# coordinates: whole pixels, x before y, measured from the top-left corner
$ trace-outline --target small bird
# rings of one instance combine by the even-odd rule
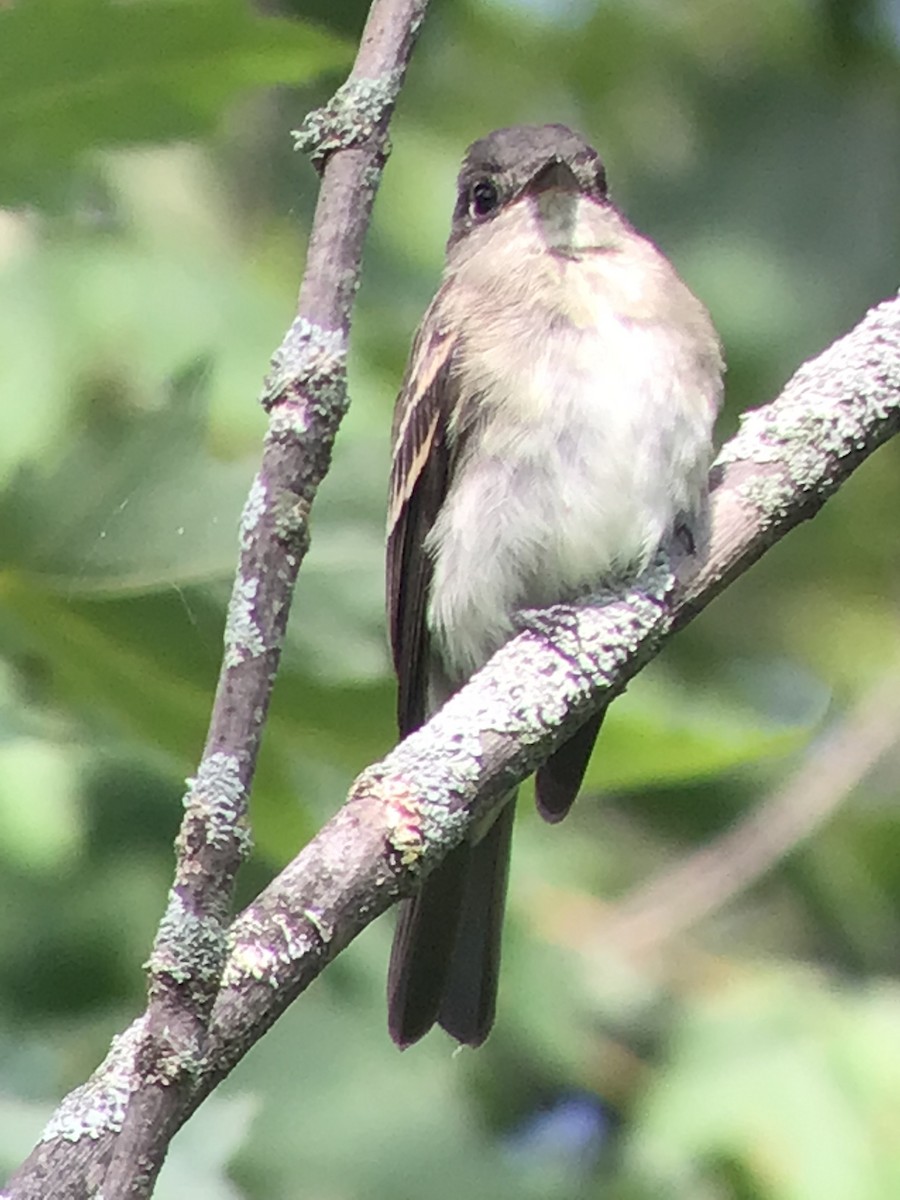
[[[635,231],[609,199],[605,168],[596,150],[578,134],[559,124],[502,128],[470,145],[460,171],[442,282],[417,331],[394,414],[387,550],[387,597],[390,639],[398,683],[398,720],[401,737],[415,730],[513,634],[516,612],[577,600],[604,583],[635,577],[676,534],[692,553],[702,544],[714,421],[721,402],[723,359],[711,317],[655,245]],[[389,967],[389,1030],[401,1048],[419,1040],[436,1022],[461,1043],[479,1046],[493,1026],[515,792],[490,826],[477,829],[426,878],[418,894],[402,904]],[[594,715],[536,774],[537,805],[547,821],[562,820],[577,795],[601,719]]]

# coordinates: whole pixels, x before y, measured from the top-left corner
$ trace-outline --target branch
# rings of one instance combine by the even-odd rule
[[[795,774],[731,828],[610,908],[599,927],[598,936],[635,954],[649,951],[701,920],[747,888],[812,835],[827,820],[900,737],[900,675],[895,667],[862,696],[843,720],[811,746]]]
[[[777,401],[745,415],[740,431],[723,449],[714,469],[710,547],[703,569],[682,585],[660,564],[634,586],[583,607],[555,609],[536,617],[425,726],[357,779],[343,808],[231,926],[227,959],[214,1005],[203,1059],[197,1062],[173,1122],[179,1125],[314,978],[365,926],[418,884],[479,818],[501,803],[508,788],[525,778],[593,709],[609,703],[667,640],[794,526],[813,515],[866,457],[900,430],[900,298],[876,306],[856,329],[798,371]],[[88,1082],[65,1099],[43,1134],[43,1140],[11,1184],[10,1198],[86,1197],[121,1129],[125,1100],[144,1074],[140,1053],[148,1018],[145,1013],[115,1042],[110,1054]],[[77,1174],[78,1185],[46,1187],[46,1179],[66,1181]]]
[[[48,1173],[42,1155],[34,1156],[10,1184],[9,1196],[81,1197],[102,1189],[104,1200],[149,1197],[184,1106],[208,1067],[207,1028],[228,952],[227,933],[236,873],[248,850],[247,802],[280,655],[296,576],[309,544],[308,516],[316,491],[329,466],[333,440],[347,406],[346,361],[351,309],[358,283],[364,237],[388,149],[387,128],[428,0],[374,0],[351,74],[325,110],[312,114],[298,136],[298,147],[308,150],[323,176],[295,319],[274,359],[261,401],[270,416],[262,462],[243,511],[239,562],[226,625],[224,656],[204,752],[185,799],[174,880],[149,963],[149,997],[146,1015],[130,1030],[130,1048],[136,1069],[109,1108],[62,1133],[62,1144],[75,1142]],[[72,1149],[101,1149],[103,1154],[72,1153]]]

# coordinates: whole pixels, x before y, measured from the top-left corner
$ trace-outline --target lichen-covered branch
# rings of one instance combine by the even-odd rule
[[[900,430],[900,298],[874,308],[856,329],[799,371],[776,401],[745,416],[740,432],[724,448],[714,469],[712,530],[707,561],[691,580],[679,582],[662,563],[631,588],[588,605],[526,616],[524,631],[506,646],[430,722],[358,778],[345,805],[230,928],[225,968],[213,1006],[203,1059],[196,1066],[173,1121],[179,1125],[307,985],[367,925],[432,869],[480,815],[500,802],[510,785],[527,776],[592,708],[609,702],[665,642],[792,527],[812,516],[867,456]],[[12,1183],[10,1197],[88,1196],[90,1179],[99,1180],[128,1097],[143,1071],[144,1015],[122,1036],[89,1082],[65,1099],[28,1164]],[[80,1190],[46,1186],[46,1179],[65,1179],[67,1156],[77,1162]]]
[[[187,792],[174,881],[149,963],[149,1002],[144,1018],[115,1049],[114,1062],[132,1061],[126,1084],[92,1112],[69,1105],[51,1138],[64,1153],[55,1155],[51,1177],[39,1151],[8,1185],[9,1196],[86,1197],[101,1188],[105,1200],[148,1196],[188,1098],[208,1068],[207,1029],[227,953],[226,939],[235,875],[248,850],[247,801],[284,636],[295,579],[309,543],[308,516],[315,493],[328,468],[334,437],[347,405],[345,368],[351,309],[358,282],[364,237],[388,148],[387,128],[428,0],[374,0],[351,75],[328,107],[310,117],[300,139],[323,176],[295,319],[275,357],[261,400],[270,418],[261,465],[243,511],[238,568],[228,613],[223,662],[202,760]]]
[[[199,1085],[191,1106],[231,1069],[253,1042],[356,934],[400,896],[409,892],[488,808],[501,802],[510,785],[527,776],[591,709],[612,700],[667,640],[793,527],[812,516],[867,456],[900,431],[900,297],[875,307],[856,329],[798,371],[777,401],[747,414],[737,435],[725,446],[714,468],[711,538],[706,562],[693,578],[681,584],[660,564],[633,587],[588,607],[553,610],[535,619],[421,729],[358,778],[344,807],[232,926],[230,955],[210,1028],[211,1076]]]

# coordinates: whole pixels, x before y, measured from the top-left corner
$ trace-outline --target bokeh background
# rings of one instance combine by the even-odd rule
[[[877,453],[812,523],[795,531],[674,642],[611,711],[577,812],[560,828],[543,827],[522,792],[497,1028],[483,1050],[457,1054],[439,1032],[401,1056],[386,1038],[383,987],[391,920],[369,929],[279,1023],[177,1138],[157,1195],[327,1200],[505,1197],[720,1200],[879,1200],[900,1195],[900,823],[893,718],[900,690],[897,596],[900,446]],[[257,461],[265,422],[256,400],[269,358],[291,318],[318,181],[288,135],[342,80],[366,15],[363,0],[286,0],[253,10],[242,0],[21,0],[0,5],[0,1169],[24,1156],[57,1098],[87,1075],[143,1002],[142,966],[165,901],[184,780],[198,761],[215,681],[240,508]],[[355,773],[392,746],[392,693],[382,622],[382,538],[389,416],[412,331],[438,280],[458,160],[469,141],[502,123],[565,121],[602,148],[617,202],[668,253],[711,310],[727,349],[729,397],[719,436],[897,285],[900,244],[900,3],[883,0],[434,0],[393,126],[394,149],[378,199],[353,332],[351,407],[321,492],[252,805],[256,851],[240,882],[246,902],[336,808]],[[838,737],[846,778],[809,771]],[[761,803],[770,818],[742,825]]]

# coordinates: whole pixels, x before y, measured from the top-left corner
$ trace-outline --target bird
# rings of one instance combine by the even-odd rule
[[[654,243],[636,231],[610,198],[603,159],[585,138],[562,124],[499,128],[469,145],[460,168],[442,281],[416,332],[393,416],[386,565],[389,638],[398,683],[397,714],[401,738],[418,728],[515,633],[517,613],[577,601],[607,583],[636,577],[677,537],[695,556],[702,553],[715,418],[722,402],[724,363],[719,339],[709,314]],[[417,894],[401,903],[388,972],[388,1027],[395,1044],[405,1049],[438,1024],[462,1045],[480,1046],[494,1024],[515,795],[512,791],[489,828],[478,827],[425,878]],[[580,787],[602,718],[590,716],[535,774],[536,801],[542,816],[553,823],[567,815]]]

